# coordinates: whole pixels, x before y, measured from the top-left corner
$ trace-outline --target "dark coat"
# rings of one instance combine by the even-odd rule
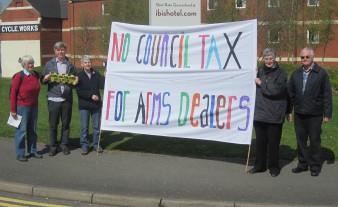
[[[78,73],[79,82],[76,88],[76,90],[78,97],[78,108],[81,110],[86,110],[97,109],[101,108],[102,104],[101,96],[100,93],[100,89],[104,89],[105,78],[97,71],[93,69],[91,69],[91,77],[90,79],[84,70]],[[96,101],[92,100],[92,95],[96,95],[98,96],[100,100]]]
[[[305,89],[304,94],[302,94],[303,81],[303,67],[297,68],[292,74],[290,78],[289,85],[290,103],[291,109],[293,108],[295,113],[306,115],[321,115],[330,119],[332,115],[332,94],[330,82],[329,77],[326,71],[315,63],[314,64],[312,70],[308,76]]]
[[[284,122],[285,117],[289,110],[288,107],[287,82],[287,75],[283,70],[279,68],[279,65],[275,62],[274,68],[270,68],[264,67],[258,71],[257,77],[261,79],[262,82],[261,85],[257,85],[256,92],[255,112],[254,119],[256,121],[279,124]]]

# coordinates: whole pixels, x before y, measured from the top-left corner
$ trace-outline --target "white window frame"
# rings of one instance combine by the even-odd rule
[[[317,2],[315,4],[311,4],[311,0],[308,0],[307,2],[307,6],[310,7],[319,6],[320,2],[320,0],[314,0]]]
[[[109,15],[109,13],[107,13],[107,11],[108,3],[106,2],[102,2],[101,9],[102,7],[102,16],[105,15]]]
[[[268,39],[269,43],[276,44],[280,43],[279,42],[279,33],[277,30],[277,41],[272,41],[271,39],[271,35],[272,31],[270,30],[268,30]]]
[[[207,0],[207,9],[208,11],[212,10],[216,10],[215,9],[217,5],[217,0],[211,0]],[[213,8],[210,8],[210,3],[212,3],[213,2]],[[211,2],[209,1],[213,1]]]
[[[235,3],[236,8],[238,9],[242,9],[246,8],[246,0],[236,0]],[[238,3],[242,3],[242,6],[240,7],[238,7]]]
[[[307,30],[307,43],[310,44],[319,44],[319,31],[317,30]],[[313,34],[314,33],[316,34]]]
[[[268,7],[280,7],[280,1],[278,0],[268,0]],[[272,1],[275,1],[273,2],[278,4],[276,5],[277,4],[272,4]]]

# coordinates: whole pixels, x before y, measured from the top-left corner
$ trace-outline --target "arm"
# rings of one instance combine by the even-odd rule
[[[18,73],[13,79],[12,81],[10,97],[10,113],[13,118],[16,118],[17,113],[16,109],[17,107],[17,96],[19,92],[20,86],[20,73]]]
[[[98,72],[99,76],[99,89],[104,89],[105,83],[105,76],[103,76],[99,73]]]
[[[325,123],[329,122],[331,117],[332,117],[332,95],[331,86],[328,74],[325,71],[324,80],[324,103],[323,101],[324,107],[324,111],[323,120]]]
[[[78,84],[76,88],[77,95],[82,99],[88,100],[92,100],[92,96],[95,94],[93,94],[88,90],[87,90],[85,86],[86,82],[85,78],[80,74],[79,73],[78,80]]]
[[[277,96],[282,94],[285,93],[287,86],[287,77],[285,73],[281,71],[280,72],[277,76],[278,77],[272,77],[270,81],[270,79],[260,79],[261,81],[260,85],[262,93],[269,96]],[[256,78],[256,82],[257,84],[257,80]]]
[[[41,73],[40,79],[40,83],[46,85],[50,80],[50,72],[51,72],[49,68],[51,67],[51,63],[48,61],[45,66],[42,72]]]
[[[75,76],[75,80],[73,84],[70,84],[71,87],[73,87],[77,85],[79,81],[78,76],[78,74],[76,70],[74,65],[73,65],[70,61],[68,66],[70,67],[69,70],[70,68],[69,73],[69,75],[73,75]]]

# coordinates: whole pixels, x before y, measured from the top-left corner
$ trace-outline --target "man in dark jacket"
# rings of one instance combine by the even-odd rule
[[[43,70],[40,78],[40,82],[45,85],[48,84],[48,90],[47,94],[49,115],[50,150],[49,155],[52,156],[56,155],[58,146],[57,139],[57,133],[59,121],[61,116],[62,127],[61,136],[60,147],[63,153],[66,155],[70,154],[69,146],[68,145],[70,129],[70,125],[72,113],[72,104],[73,98],[72,89],[77,83],[77,76],[74,82],[72,83],[61,82],[52,80],[51,73],[70,75],[76,75],[75,67],[74,66],[65,55],[67,47],[64,42],[57,42],[54,46],[55,57],[51,60],[47,62]]]
[[[314,52],[312,48],[303,48],[300,54],[303,66],[295,70],[290,77],[289,86],[290,101],[291,109],[294,108],[294,122],[297,141],[298,163],[297,167],[292,169],[292,173],[299,173],[305,171],[310,167],[312,177],[313,176],[318,176],[321,170],[321,134],[322,130],[321,128],[322,122],[326,123],[329,122],[332,115],[332,95],[329,77],[326,71],[315,63],[314,62]],[[309,138],[310,144],[309,149],[307,149],[307,141]],[[293,116],[289,113],[289,120]]]
[[[93,144],[94,150],[100,153],[104,151],[102,149],[99,145],[100,119],[102,104],[100,93],[100,89],[103,89],[105,80],[104,76],[101,76],[99,72],[95,70],[91,67],[91,61],[89,56],[84,55],[81,60],[82,71],[78,73],[79,82],[76,91],[78,95],[78,107],[80,112],[81,124],[81,129],[80,142],[82,150],[82,155],[88,154],[89,150],[89,132],[88,134],[90,115],[92,118],[93,140]]]

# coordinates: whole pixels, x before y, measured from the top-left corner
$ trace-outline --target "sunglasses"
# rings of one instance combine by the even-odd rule
[[[304,58],[309,59],[310,59],[310,56],[301,56],[301,59],[306,59]]]

